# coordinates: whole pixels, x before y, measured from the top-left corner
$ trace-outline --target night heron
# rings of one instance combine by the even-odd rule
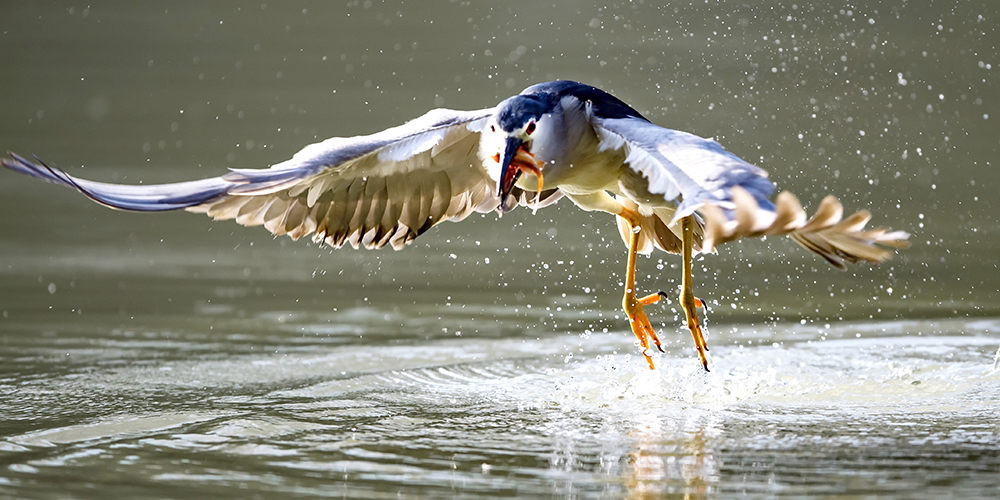
[[[892,255],[885,247],[905,247],[907,234],[882,228],[865,230],[870,214],[864,210],[842,220],[842,205],[832,196],[825,197],[810,220],[795,196],[784,192],[769,200],[774,188],[765,171],[724,150],[716,141],[654,125],[626,103],[597,88],[568,80],[537,84],[491,108],[474,111],[435,109],[405,124],[370,135],[330,139],[305,147],[290,159],[266,169],[235,169],[220,177],[165,185],[129,186],[88,181],[11,153],[2,163],[6,168],[76,189],[94,201],[116,209],[139,211],[189,210],[248,226],[262,225],[272,233],[296,239],[312,234],[313,241],[339,247],[348,242],[354,247],[379,248],[389,244],[398,251],[440,221],[461,221],[474,212],[505,212],[519,205],[542,208],[565,196],[583,209],[616,215],[620,234],[629,248],[623,308],[651,369],[650,342],[662,351],[659,339],[642,308],[667,296],[663,291],[639,297],[635,290],[636,253],[649,254],[654,247],[684,257],[680,301],[702,365],[708,370],[707,348],[696,309],[699,304],[692,291],[692,257],[695,252],[713,252],[716,245],[739,238],[766,235],[786,235],[842,270],[845,262],[882,262]]]

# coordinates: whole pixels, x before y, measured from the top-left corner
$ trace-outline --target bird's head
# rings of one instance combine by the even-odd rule
[[[542,169],[544,162],[536,159],[535,155],[552,136],[550,120],[552,106],[543,99],[529,95],[519,95],[507,99],[500,103],[494,114],[488,121],[482,135],[480,149],[487,171],[496,183],[497,194],[500,198],[500,211],[504,210],[506,200],[522,173],[527,172],[537,177],[537,192],[540,193],[542,188]]]

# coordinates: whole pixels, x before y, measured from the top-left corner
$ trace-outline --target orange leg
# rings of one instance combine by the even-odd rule
[[[630,237],[627,272],[625,282],[625,294],[623,298],[623,308],[629,320],[631,329],[638,339],[650,369],[656,369],[648,353],[650,339],[662,353],[661,343],[642,307],[651,305],[666,297],[666,293],[662,291],[642,297],[637,297],[635,293],[635,271],[638,242],[638,232],[633,230]],[[694,221],[692,216],[682,218],[683,265],[682,285],[680,295],[680,304],[685,313],[688,328],[691,332],[702,365],[708,372],[707,346],[696,310],[700,307],[706,307],[701,299],[694,297],[692,286],[693,236]],[[638,215],[630,210],[624,209],[618,215],[624,218],[633,229],[638,227]]]
[[[702,301],[694,297],[692,285],[693,233],[694,221],[692,216],[688,216],[681,219],[683,248],[683,266],[682,285],[679,299],[686,316],[687,325],[692,335],[701,362],[706,371],[709,371],[707,355],[708,350],[697,314],[696,309],[705,305]]]
[[[648,352],[650,339],[659,351],[663,352],[661,343],[642,307],[655,303],[665,296],[665,292],[660,292],[641,297],[637,297],[635,293],[635,271],[639,233],[633,229],[630,238],[627,271],[625,281],[625,292],[622,304],[629,321],[631,329],[638,339],[644,356],[650,369],[656,369]],[[638,216],[630,210],[624,209],[619,215],[629,222],[630,227],[637,229]]]

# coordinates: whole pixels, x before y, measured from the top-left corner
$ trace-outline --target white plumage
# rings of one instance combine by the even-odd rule
[[[333,138],[304,147],[290,159],[266,169],[237,169],[216,178],[153,186],[125,186],[84,180],[13,154],[1,163],[11,170],[75,188],[97,202],[118,209],[144,211],[183,209],[248,226],[263,225],[268,231],[296,239],[310,235],[314,241],[334,246],[377,248],[388,245],[398,250],[441,221],[461,221],[474,212],[505,211],[519,204],[541,208],[566,196],[585,210],[598,210],[617,215],[621,236],[630,249],[630,281],[626,286],[625,309],[643,346],[648,336],[659,344],[641,309],[658,298],[635,299],[632,260],[636,252],[647,253],[656,248],[684,255],[688,278],[691,251],[713,252],[716,245],[743,237],[785,234],[840,269],[847,262],[881,262],[892,255],[885,247],[905,247],[907,234],[883,229],[863,230],[871,215],[864,210],[842,220],[842,205],[832,196],[823,200],[815,216],[808,220],[796,197],[785,192],[770,200],[774,189],[765,171],[726,151],[716,141],[654,125],[622,101],[599,89],[573,82],[557,81],[533,86],[492,108],[470,111],[436,109],[402,125],[366,136]],[[699,344],[693,298],[681,297],[705,367],[704,340]]]

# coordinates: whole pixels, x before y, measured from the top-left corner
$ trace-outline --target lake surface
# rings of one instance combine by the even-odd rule
[[[334,136],[365,134],[404,122],[437,105],[465,110],[489,106],[531,84],[561,77],[605,87],[658,124],[716,138],[731,151],[767,169],[779,188],[797,193],[810,212],[827,192],[839,196],[847,210],[870,209],[874,224],[909,230],[914,245],[886,264],[837,272],[784,238],[730,243],[696,262],[696,294],[708,301],[712,373],[702,371],[675,302],[646,308],[666,345],[649,371],[619,310],[625,251],[611,217],[581,212],[565,201],[536,214],[523,209],[435,227],[403,252],[334,250],[187,213],[133,214],[107,210],[68,190],[0,171],[0,496],[15,498],[343,497],[384,498],[539,496],[584,498],[731,497],[967,498],[1000,496],[1000,282],[996,254],[1000,224],[996,187],[1000,4],[984,1],[952,6],[784,3],[671,5],[510,2],[500,5],[357,1],[234,5],[195,3],[19,4],[0,7],[0,87],[4,92],[0,147],[39,158],[87,179],[132,183],[170,182],[219,175],[227,168],[261,168],[285,159],[306,144]],[[679,283],[679,258],[657,254],[639,260],[639,288],[675,290]]]

